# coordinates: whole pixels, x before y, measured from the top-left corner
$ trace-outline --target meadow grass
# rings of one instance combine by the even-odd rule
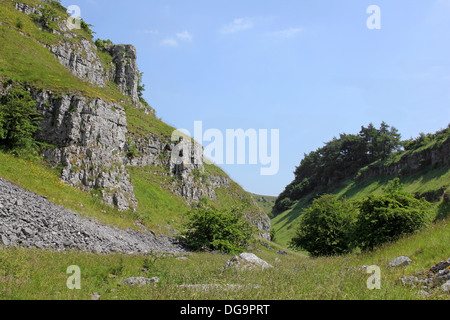
[[[95,292],[106,300],[396,300],[449,299],[450,296],[438,288],[430,292],[428,297],[421,296],[420,289],[402,285],[399,280],[403,276],[409,276],[428,268],[440,261],[449,258],[450,228],[448,220],[443,220],[429,229],[402,239],[398,242],[384,245],[373,252],[334,257],[314,258],[291,252],[287,255],[280,255],[269,249],[259,245],[251,251],[275,267],[271,269],[239,271],[235,269],[223,269],[224,263],[233,256],[216,253],[188,253],[185,260],[179,260],[175,255],[129,255],[113,254],[109,255],[93,254],[73,251],[59,252],[19,248],[0,249],[0,299],[25,299],[90,300]],[[364,265],[376,265],[380,267],[382,284],[380,290],[369,290],[366,285],[370,275],[359,269]],[[119,285],[119,281],[136,276],[160,278],[158,283],[140,288]],[[69,275],[65,272],[70,265],[78,265],[81,270],[81,290],[69,290],[66,285]],[[388,262],[401,255],[406,255],[414,261],[408,267],[392,268],[388,266]],[[215,285],[208,290],[189,288],[182,285],[198,285],[200,284]],[[242,286],[232,289],[226,286],[231,284]]]
[[[190,208],[184,199],[173,192],[169,191],[172,187],[172,182],[174,178],[169,175],[166,170],[155,166],[147,167],[128,167],[136,198],[138,201],[138,205],[137,209],[140,219],[153,229],[158,229],[162,231],[166,230],[168,224],[177,227],[180,223],[183,216]]]

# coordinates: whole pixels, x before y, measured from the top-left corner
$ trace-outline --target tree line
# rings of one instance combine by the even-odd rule
[[[312,192],[320,187],[326,187],[339,182],[347,178],[352,177],[362,168],[380,159],[385,160],[394,152],[400,150],[402,146],[401,137],[396,128],[390,126],[383,121],[378,129],[372,124],[366,127],[362,126],[361,131],[357,134],[340,134],[339,138],[335,138],[327,143],[322,147],[306,155],[294,172],[295,176],[294,181],[285,188],[276,201],[275,206],[275,211],[280,212],[287,210],[295,201]]]

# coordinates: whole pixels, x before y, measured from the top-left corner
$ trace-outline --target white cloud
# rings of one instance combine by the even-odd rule
[[[176,47],[178,44],[176,40],[172,38],[165,38],[167,39],[162,40],[160,44],[164,46],[169,46]]]
[[[248,18],[238,18],[234,20],[233,21],[233,22],[226,25],[221,28],[220,32],[223,34],[230,34],[238,32],[243,30],[250,29],[253,27],[253,22]]]
[[[146,29],[142,31],[144,34],[155,35],[159,35],[159,31],[158,30],[150,29]]]
[[[177,38],[178,38],[182,40],[188,41],[192,41],[192,37],[193,38],[191,34],[187,31],[182,31],[184,32],[178,33],[176,34]]]
[[[276,36],[284,38],[290,38],[304,31],[304,29],[302,28],[289,28],[291,29],[287,29],[270,33],[268,34],[271,35]]]

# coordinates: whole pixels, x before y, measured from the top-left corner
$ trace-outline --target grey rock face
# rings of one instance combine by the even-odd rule
[[[96,52],[97,50],[96,45],[85,39],[81,39],[78,44],[68,41],[60,41],[58,44],[47,47],[53,55],[57,58],[59,62],[76,76],[81,79],[86,80],[92,84],[102,87],[106,86],[105,81],[106,73]]]
[[[43,117],[37,139],[57,146],[57,148],[47,148],[43,155],[55,166],[62,164],[62,181],[88,192],[96,189],[100,191],[103,198],[108,204],[117,206],[120,210],[135,209],[137,205],[129,175],[126,169],[127,127],[125,110],[119,105],[113,102],[107,103],[100,99],[88,99],[79,95],[69,95],[55,96],[50,92],[43,92],[36,92],[32,95],[38,103],[37,107]]]
[[[5,247],[29,247],[62,251],[69,249],[75,249],[90,252],[105,254],[115,252],[127,254],[144,254],[152,252],[162,252],[181,253],[186,252],[170,238],[161,236],[157,237],[152,233],[129,230],[123,230],[100,224],[54,204],[40,196],[20,188],[6,180],[0,178],[0,202],[2,206],[0,210],[0,240]],[[23,199],[23,206],[16,206],[16,199]]]
[[[123,94],[130,96],[135,104],[139,104],[138,90],[137,92],[138,87],[139,71],[137,65],[137,53],[134,46],[130,45],[118,44],[120,45],[113,45],[105,48],[113,58],[113,67],[110,74],[111,80],[116,83]]]
[[[28,5],[24,3],[15,3],[15,6],[16,10],[17,10],[28,15],[33,14],[35,14],[39,16],[42,16],[42,14],[40,10],[32,6]]]

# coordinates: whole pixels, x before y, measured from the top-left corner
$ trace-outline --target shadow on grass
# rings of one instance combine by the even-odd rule
[[[436,216],[435,221],[436,222],[446,219],[449,217],[450,217],[450,203],[443,200],[441,204],[438,207],[438,211]]]

